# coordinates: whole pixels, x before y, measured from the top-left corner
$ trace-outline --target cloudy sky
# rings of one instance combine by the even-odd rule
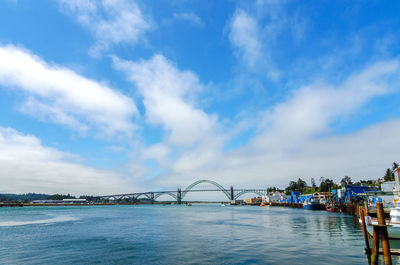
[[[182,188],[199,179],[211,179],[225,186],[248,187],[286,186],[289,181],[301,177],[307,181],[324,176],[338,181],[347,175],[355,179],[375,179],[382,176],[392,162],[400,160],[400,110],[399,106],[400,80],[400,5],[398,1],[236,1],[197,1],[51,0],[3,0],[0,6],[0,192],[20,193],[27,192],[86,194],[108,194],[139,191]]]

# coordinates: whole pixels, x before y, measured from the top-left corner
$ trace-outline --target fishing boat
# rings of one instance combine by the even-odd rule
[[[310,199],[308,199],[303,202],[303,207],[304,209],[313,210],[319,210],[321,207],[321,205],[319,201],[315,200],[312,198]]]
[[[225,207],[227,205],[225,203],[221,203],[221,207]]]
[[[340,210],[336,205],[332,203],[328,203],[327,205],[326,203],[326,211],[331,212],[339,212]]]

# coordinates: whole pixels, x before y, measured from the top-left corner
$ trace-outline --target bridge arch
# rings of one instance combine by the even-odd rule
[[[126,199],[131,200],[132,198],[132,196],[130,195],[123,195],[117,199],[120,200]]]
[[[154,195],[154,198],[155,200],[161,196],[165,195],[169,195],[170,196],[175,200],[177,200],[177,195],[172,192],[164,192],[162,193],[158,193]]]
[[[143,196],[148,199],[151,200],[152,200],[151,194],[147,193],[140,193],[142,194],[138,194],[135,199],[136,200],[140,199],[138,198],[142,196]]]
[[[221,185],[214,181],[208,180],[199,180],[191,184],[183,191],[182,192],[182,199],[184,198],[187,193],[188,192],[194,187],[202,183],[208,183],[213,185],[223,192],[227,197],[229,200],[230,198],[230,194],[228,190],[227,190]]]

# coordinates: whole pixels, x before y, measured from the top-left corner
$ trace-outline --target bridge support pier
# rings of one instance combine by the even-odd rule
[[[151,204],[153,204],[154,200],[155,202],[154,195],[153,191],[150,195]]]
[[[232,205],[236,205],[236,202],[234,196],[234,190],[232,185],[230,188],[230,204]]]
[[[177,193],[177,204],[182,204],[182,195],[181,188],[178,188]]]

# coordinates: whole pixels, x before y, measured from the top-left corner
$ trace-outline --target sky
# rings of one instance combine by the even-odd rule
[[[302,178],[310,185],[310,179],[330,178],[337,182],[346,175],[355,180],[381,178],[394,161],[400,162],[400,110],[399,106],[400,80],[400,3],[396,1],[242,1],[86,0],[2,0],[0,8],[0,193],[60,193],[99,195],[184,188],[198,179],[213,180],[226,187],[249,188],[286,187],[289,181]]]

